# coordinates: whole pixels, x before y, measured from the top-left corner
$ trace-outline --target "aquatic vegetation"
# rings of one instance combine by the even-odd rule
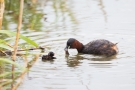
[[[42,6],[41,6],[37,8],[39,2],[38,1],[28,0],[20,0],[20,2],[17,1],[19,0],[5,0],[5,10],[4,12],[2,29],[0,31],[0,57],[1,55],[0,62],[0,89],[2,88],[6,89],[3,86],[7,85],[14,90],[15,89],[17,88],[23,79],[23,77],[28,70],[35,62],[38,58],[40,54],[40,52],[38,53],[29,53],[29,50],[41,49],[42,50],[45,48],[39,47],[39,46],[36,42],[32,40],[28,37],[23,35],[22,32],[25,32],[25,34],[30,33],[26,31],[39,31],[43,29],[49,30],[48,29],[48,27],[47,27],[45,22],[47,18],[45,18],[46,14],[46,13],[43,12]],[[63,25],[64,24],[66,19],[65,19],[68,15],[69,20],[71,20],[73,24],[74,22],[75,24],[76,20],[66,1],[62,0],[49,0],[51,1],[46,0],[45,4],[47,4],[51,2],[51,5],[47,5],[51,7],[51,9],[55,11],[53,15],[55,16],[56,14],[56,19],[55,19],[51,22],[46,22],[48,23],[49,23],[49,28],[52,24],[57,23],[58,24],[61,19],[59,17],[63,16],[62,17],[63,22],[64,21]],[[29,61],[27,57],[28,56],[30,56],[28,55],[32,55],[31,59]],[[18,54],[19,51],[25,51],[23,52],[22,52]],[[23,63],[18,63],[18,62],[22,62]],[[25,6],[23,9],[23,5]],[[44,23],[45,23],[45,25],[43,25]],[[22,30],[22,31],[19,30],[23,29]],[[52,27],[55,28],[57,27]],[[19,55],[21,56],[16,56]],[[23,16],[22,14],[23,12]],[[22,42],[23,40],[23,44]]]
[[[25,57],[26,61],[24,62],[25,66],[24,64],[23,66],[19,64],[16,62],[17,58],[16,57],[19,44],[18,45],[19,39],[19,38],[25,41],[26,41],[26,43],[31,45],[35,47],[38,47],[38,44],[31,40],[27,37],[24,36],[20,34],[21,25],[22,23],[23,7],[23,2],[25,1],[21,0],[20,3],[20,7],[19,18],[18,22],[17,31],[15,32],[13,32],[9,30],[0,30],[0,34],[2,35],[3,34],[7,34],[5,35],[11,37],[15,37],[14,47],[13,45],[12,47],[9,43],[8,44],[6,40],[0,39],[0,47],[1,57],[2,55],[6,55],[7,56],[7,55],[4,51],[4,50],[8,50],[12,52],[11,53],[12,57],[8,57],[9,58],[7,59],[6,59],[7,57],[4,58],[0,58],[0,81],[1,81],[0,85],[0,89],[4,88],[2,87],[4,86],[11,83],[11,86],[12,90],[15,90],[18,86],[20,83],[21,82],[24,75],[28,70],[27,71],[28,62],[26,58]],[[6,70],[5,72],[6,65],[3,63],[7,63],[9,64],[8,67],[10,67],[7,72]],[[21,81],[17,82],[15,86],[14,85],[14,81],[19,78],[20,78],[21,80]],[[23,68],[19,69],[19,68],[21,67]],[[16,69],[16,65],[18,68],[19,67],[18,69],[17,67]],[[2,27],[2,24],[1,25]]]

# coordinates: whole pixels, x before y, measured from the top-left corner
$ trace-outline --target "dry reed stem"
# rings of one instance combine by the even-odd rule
[[[23,8],[23,6],[24,0],[20,0],[20,9],[19,18],[17,30],[16,39],[14,47],[14,49],[13,59],[15,62],[16,58],[17,48],[19,39],[21,26],[22,22]]]
[[[0,0],[0,29],[1,31],[2,27],[3,16],[5,5],[4,4],[4,0]]]
[[[33,2],[34,4],[38,1],[36,0],[32,0],[32,4]]]
[[[16,56],[18,43],[19,39],[21,26],[22,22],[23,8],[23,6],[24,0],[20,0],[20,8],[19,17],[17,31],[16,38],[14,47],[13,60],[14,62],[16,60]],[[15,66],[13,64],[12,67],[12,71],[14,71]],[[12,72],[12,79],[14,79],[14,74]],[[12,83],[11,87],[14,87]]]
[[[25,73],[27,73],[28,70],[30,67],[27,66],[29,64],[26,65],[27,61],[27,59],[28,58],[24,57],[26,59],[25,63],[26,67],[29,68],[24,70],[24,71],[19,77],[19,79],[17,83],[12,89],[13,90],[17,90],[18,86],[22,83]],[[36,55],[35,58],[34,58],[32,63],[31,64],[32,67],[38,59],[39,57],[39,55]]]
[[[12,48],[14,47],[9,44],[5,42],[3,43]]]
[[[0,53],[4,55],[2,56],[7,55],[4,51],[0,50]]]
[[[37,54],[33,60],[32,59],[32,63],[30,60],[29,64],[30,62],[30,66],[28,66],[28,61],[26,56],[23,56],[25,60],[25,66],[24,67],[28,68],[24,70],[21,75],[13,79],[15,80],[7,82],[6,83],[1,86],[0,85],[0,88],[2,88],[3,85],[4,86],[14,81],[19,78],[19,80],[18,80],[16,85],[12,87],[12,90],[17,90],[18,86],[22,83],[24,76],[27,72],[28,70],[29,69],[35,64],[38,59],[40,55],[41,54]],[[1,90],[1,89],[0,89],[0,90]]]

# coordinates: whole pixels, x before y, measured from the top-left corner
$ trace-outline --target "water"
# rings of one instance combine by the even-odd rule
[[[27,31],[21,32],[25,35],[30,37],[42,46],[46,46],[46,54],[50,51],[55,52],[55,56],[58,58],[53,61],[49,62],[43,62],[40,57],[33,67],[31,68],[29,72],[25,77],[23,83],[19,86],[18,90],[77,90],[135,90],[135,52],[134,48],[135,42],[134,43],[135,37],[135,1],[133,0],[74,0],[69,0],[65,3],[65,7],[69,8],[69,10],[63,9],[54,9],[53,7],[56,2],[48,1],[45,5],[45,1],[39,0],[39,9],[43,9],[43,12],[48,15],[45,15],[46,21],[43,19],[41,20],[42,24],[38,31],[31,31],[25,30]],[[105,39],[109,40],[113,42],[118,42],[119,53],[116,57],[108,58],[103,58],[98,56],[88,55],[82,54],[84,55],[78,55],[76,50],[69,50],[70,55],[69,57],[65,57],[64,49],[66,45],[67,38],[75,38],[81,42],[85,44],[92,40],[99,39]]]

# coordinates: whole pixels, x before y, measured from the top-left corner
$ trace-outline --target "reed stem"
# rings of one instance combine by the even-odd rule
[[[20,0],[20,9],[19,18],[17,30],[16,38],[14,48],[13,60],[15,61],[16,60],[16,56],[18,44],[20,33],[21,26],[22,24],[22,20],[23,10],[23,6],[24,0]]]
[[[4,4],[4,0],[0,0],[0,29],[1,31],[2,27],[3,16],[5,5]]]
[[[16,60],[16,56],[18,44],[20,33],[21,26],[22,24],[22,20],[23,10],[23,6],[24,0],[20,0],[20,8],[19,17],[17,30],[15,43],[14,47],[13,60],[14,62]],[[14,71],[15,66],[13,64],[12,67],[12,71]],[[14,79],[14,74],[12,72],[12,79]],[[14,87],[12,83],[11,87],[13,88]]]

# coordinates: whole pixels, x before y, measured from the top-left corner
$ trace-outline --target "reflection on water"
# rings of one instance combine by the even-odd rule
[[[81,64],[81,60],[83,60],[83,57],[82,57],[78,55],[77,55],[73,57],[66,56],[68,57],[65,57],[66,61],[67,61],[67,65],[70,67],[80,66],[79,65]]]
[[[27,74],[23,82],[17,90],[38,90],[36,89],[43,90],[135,90],[135,58],[134,52],[135,53],[134,47],[135,31],[135,1],[131,0],[128,1],[124,0],[66,0],[68,1],[62,0],[37,0],[38,8],[35,8],[31,3],[32,7],[25,5],[31,10],[26,10],[26,14],[23,16],[27,18],[24,20],[24,24],[22,33],[27,36],[34,40],[42,46],[45,46],[45,53],[52,51],[54,52],[57,59],[51,61],[43,62],[40,57],[33,67],[30,69],[29,76],[31,79],[27,78]],[[92,40],[99,39],[106,39],[116,43],[118,42],[119,51],[118,55],[111,57],[104,57],[85,54],[77,54],[75,50],[70,51],[70,57],[65,57],[64,49],[68,38],[75,38],[85,44]],[[14,19],[9,16],[5,16],[5,24],[4,29],[15,29],[16,25]],[[23,44],[25,42],[21,41],[19,42]],[[17,14],[12,16],[17,17]],[[45,17],[47,19],[44,21]]]
[[[117,56],[112,56],[110,57],[99,57],[95,58],[97,57],[91,58],[92,61],[109,61],[117,58],[115,57]]]
[[[25,5],[23,12],[24,10],[23,15],[23,20],[22,24],[23,22],[22,29],[24,30],[31,29],[29,30],[33,30],[37,29],[35,30],[40,30],[40,29],[42,26],[41,19],[42,19],[44,15],[43,15],[42,11],[38,10],[35,8],[37,6],[33,3],[30,2],[32,1],[26,0],[25,3],[24,7]],[[5,10],[4,18],[3,27],[4,30],[8,30],[10,29],[15,31],[16,27],[17,29],[17,25],[19,14],[19,8],[16,7],[19,7],[20,2],[19,2],[16,0],[13,1],[9,0],[5,0],[6,7]]]
[[[83,54],[85,55],[78,54],[77,55],[71,56],[66,56],[65,58],[67,62],[67,65],[70,67],[82,66],[80,65],[84,62],[83,61],[87,60],[90,62],[88,63],[94,66],[98,66],[97,65],[99,66],[104,65],[110,65],[111,64],[111,60],[116,60],[117,59],[116,55],[114,56],[109,57],[103,56],[94,56],[93,58],[93,55],[87,55]]]
[[[99,4],[101,7],[101,12],[102,10],[104,17],[106,23],[107,21],[107,14],[105,10],[104,9],[103,0],[99,0]]]

